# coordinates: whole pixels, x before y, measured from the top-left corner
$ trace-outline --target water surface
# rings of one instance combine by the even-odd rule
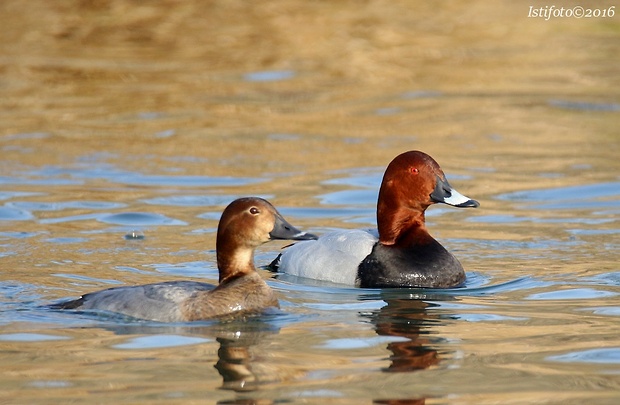
[[[527,19],[529,5],[451,1],[437,5],[405,2],[301,2],[286,0],[260,4],[213,2],[142,4],[121,0],[108,2],[31,2],[26,10],[16,1],[3,2],[0,18],[5,34],[1,41],[0,226],[0,396],[10,404],[71,403],[383,403],[509,403],[616,404],[620,399],[619,141],[620,103],[618,19]],[[282,310],[234,321],[161,324],[105,314],[50,311],[45,304],[102,288],[180,279],[216,282],[215,233],[221,210],[236,197],[254,195],[270,199],[294,225],[317,234],[336,228],[374,228],[376,199],[384,168],[395,155],[416,148],[435,156],[455,188],[482,204],[476,211],[435,205],[426,212],[429,231],[458,257],[468,272],[466,287],[452,290],[364,290],[275,275],[259,269],[280,299]],[[288,241],[263,245],[256,254],[257,265],[266,266]]]

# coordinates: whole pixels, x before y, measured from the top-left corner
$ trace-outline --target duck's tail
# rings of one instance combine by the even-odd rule
[[[270,264],[266,266],[266,269],[272,272],[278,272],[280,264],[282,253],[280,253]]]
[[[83,305],[84,299],[83,297],[78,298],[80,299],[71,300],[48,305],[48,308],[55,310],[77,309]]]

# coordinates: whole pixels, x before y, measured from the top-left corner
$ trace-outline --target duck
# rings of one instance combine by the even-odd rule
[[[431,205],[441,203],[460,208],[479,207],[479,202],[463,195],[450,185],[438,163],[431,156],[421,151],[413,150],[399,154],[387,166],[381,183],[376,210],[377,230],[347,229],[327,232],[315,240],[296,243],[285,248],[268,267],[272,271],[303,278],[324,281],[363,288],[454,288],[463,286],[467,275],[458,259],[429,234],[425,222],[425,211]]]
[[[137,319],[161,322],[188,322],[236,316],[264,311],[269,308],[279,308],[279,303],[273,291],[256,270],[254,263],[254,250],[265,242],[276,239],[303,240],[316,239],[316,236],[299,230],[286,221],[273,205],[265,199],[254,197],[245,197],[234,200],[224,209],[217,228],[216,247],[216,257],[219,276],[219,285],[200,282],[180,280],[133,286],[122,286],[88,293],[76,299],[50,305],[53,310],[103,311],[114,313]]]

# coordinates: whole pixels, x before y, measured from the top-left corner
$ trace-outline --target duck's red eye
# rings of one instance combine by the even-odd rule
[[[418,174],[419,172],[419,170],[417,168],[413,167],[412,166],[409,170],[411,174]]]
[[[252,215],[256,215],[260,213],[259,209],[255,207],[251,207],[249,211]]]

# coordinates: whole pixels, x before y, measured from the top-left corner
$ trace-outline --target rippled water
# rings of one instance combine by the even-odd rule
[[[228,400],[227,390],[240,393],[235,397],[317,401],[332,399],[444,398],[448,391],[467,403],[483,393],[487,401],[503,401],[527,388],[535,400],[554,401],[558,391],[569,400],[583,400],[598,392],[602,403],[617,399],[620,350],[617,322],[620,311],[620,272],[616,264],[620,183],[612,182],[501,193],[488,199],[514,205],[503,214],[485,214],[484,207],[478,212],[463,212],[448,208],[430,208],[428,219],[435,231],[448,221],[459,231],[443,241],[469,265],[467,287],[454,290],[363,290],[282,277],[268,281],[281,297],[282,312],[240,321],[169,325],[134,321],[106,314],[52,312],[40,306],[57,299],[111,286],[181,278],[197,278],[215,282],[213,236],[221,208],[238,194],[208,195],[212,180],[183,182],[171,193],[172,176],[133,174],[105,175],[107,184],[98,201],[63,199],[56,190],[58,179],[50,175],[50,182],[29,183],[32,172],[5,173],[4,182],[39,191],[3,191],[2,199],[4,279],[0,284],[2,322],[0,338],[5,365],[12,371],[4,377],[5,390],[18,402],[59,402],[88,393],[89,397],[136,401]],[[333,220],[348,226],[371,227],[382,168],[369,167],[331,175],[322,183],[344,189],[316,195],[316,202],[305,207],[280,206],[283,214],[319,233],[330,228]],[[126,178],[153,178],[140,187],[150,188],[149,197],[126,203],[109,202],[114,194],[134,185]],[[526,224],[562,229],[561,236],[537,233],[524,240],[514,235]],[[258,262],[265,265],[277,252],[277,246],[267,245],[258,253]],[[473,238],[468,224],[489,229],[490,237]],[[260,179],[235,179],[224,187],[260,183]],[[460,185],[476,182],[476,175],[451,179]],[[69,183],[83,174],[47,168],[45,172],[70,172]],[[97,176],[79,182],[87,190]],[[582,261],[583,252],[596,251],[587,262]]]
[[[1,41],[2,127],[0,137],[0,398],[1,404],[96,403],[401,403],[509,403],[616,404],[620,399],[620,268],[618,264],[620,203],[618,41],[617,19],[528,20],[528,6],[451,1],[437,7],[397,2],[346,3],[281,1],[255,5],[232,2],[140,4],[119,0],[67,5],[35,1],[27,11],[17,2],[4,2],[0,16],[6,35]],[[378,189],[385,166],[398,152],[420,148],[438,159],[454,188],[482,203],[476,210],[433,205],[426,214],[430,232],[460,259],[467,271],[466,287],[452,290],[358,289],[261,272],[279,296],[282,310],[234,321],[167,324],[138,321],[111,314],[51,311],[44,306],[57,300],[108,287],[181,279],[216,282],[215,232],[222,209],[235,198],[252,194],[270,199],[295,226],[319,234],[335,228],[374,228]],[[266,266],[288,241],[264,244],[256,254],[257,265]]]

